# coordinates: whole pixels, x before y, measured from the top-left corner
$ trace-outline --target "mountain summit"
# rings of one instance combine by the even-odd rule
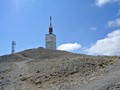
[[[38,48],[36,49],[31,49],[23,51],[18,53],[12,54],[10,55],[0,56],[0,90],[100,90],[100,88],[108,88],[107,84],[106,87],[103,86],[99,83],[97,83],[101,85],[98,87],[93,89],[94,86],[96,86],[96,83],[93,82],[98,82],[108,74],[108,71],[114,72],[108,67],[112,66],[111,67],[115,65],[119,60],[120,58],[116,56],[92,56],[80,54],[70,53],[70,52],[55,50],[51,50],[42,48]],[[104,79],[103,82],[105,82]]]

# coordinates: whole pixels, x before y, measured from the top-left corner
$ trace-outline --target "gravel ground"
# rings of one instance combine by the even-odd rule
[[[81,87],[76,90],[120,90],[120,61],[110,66],[106,69],[106,74],[103,76],[98,78],[98,79],[87,84],[82,87]]]
[[[33,63],[33,60],[32,63],[30,61],[32,60],[27,60],[28,61],[14,62],[14,63],[10,63],[5,65],[5,64],[0,64],[0,65],[2,65],[2,68],[3,68],[3,65],[4,65],[5,68],[4,69],[3,71],[7,71],[8,70],[8,72],[6,72],[6,74],[5,74],[3,79],[1,79],[1,82],[0,85],[1,85],[0,90],[82,90],[81,87],[89,82],[88,81],[90,81],[91,78],[91,81],[95,79],[98,77],[98,74],[100,75],[100,74],[102,75],[101,73],[104,73],[102,71],[99,71],[99,73],[98,72],[95,72],[90,75],[89,75],[85,77],[80,76],[81,74],[80,72],[76,73],[72,75],[72,74],[70,76],[66,75],[66,76],[62,76],[62,74],[64,74],[62,71],[61,74],[59,74],[60,75],[60,77],[59,76],[51,77],[49,76],[50,74],[49,73],[53,74],[54,73],[54,71],[57,71],[58,70],[59,71],[59,68],[54,68],[54,70],[52,70],[48,68],[52,68],[50,67],[51,65],[48,65],[51,64],[49,63],[49,64],[47,63],[47,65],[45,63],[42,62],[42,63],[40,62],[38,63],[38,62],[35,62]],[[39,84],[40,77],[42,74],[43,76],[41,77],[43,79],[44,84]],[[89,89],[90,87],[88,89],[86,87],[83,87],[83,90],[98,90],[98,89],[93,89],[93,87],[91,87],[92,89]],[[69,63],[67,63],[68,64],[68,66],[72,66],[72,63],[74,63],[75,65],[79,65],[79,64],[75,64],[72,60],[72,63],[69,62]],[[41,70],[44,70],[41,73],[38,74],[35,74],[36,73],[36,71],[39,71],[41,69]],[[44,75],[48,75],[49,78],[49,80],[47,80],[45,78],[43,78],[44,77]],[[27,82],[26,81],[24,82],[24,80],[27,80],[26,78],[28,78],[29,77],[29,79],[31,79],[31,80],[29,80]],[[61,68],[63,69],[67,67],[63,67],[63,66],[61,66],[61,64],[59,64]],[[70,71],[72,71],[72,68],[74,68],[74,70],[76,70],[75,67],[72,67]],[[59,65],[57,63],[54,63],[54,64]],[[69,65],[69,63],[71,64],[71,65]],[[87,87],[90,85],[87,85]],[[68,67],[69,69],[68,70],[70,69],[70,68]],[[67,66],[66,64],[65,66]],[[11,69],[9,69],[11,67]],[[30,73],[28,71],[30,71]],[[70,74],[69,72],[68,74]],[[45,82],[44,80],[46,80]],[[28,64],[29,61],[29,64]],[[96,83],[94,84],[95,85]],[[73,72],[74,73],[74,71]],[[101,84],[100,85],[101,86]]]
[[[18,62],[7,63],[5,66],[5,63],[1,63],[0,65],[4,67],[1,67],[5,69],[3,70],[6,71],[8,70],[8,72],[3,75],[5,76],[1,77],[0,84],[0,90],[31,90],[35,90],[35,88],[33,89],[33,86],[30,85],[26,83],[21,81],[20,79],[23,75],[27,75],[28,74],[27,70],[28,72],[27,62],[31,61],[31,59],[29,60]],[[0,73],[1,76],[3,73]]]
[[[111,57],[103,56],[91,56],[74,54],[66,52],[58,51],[54,51],[42,49],[30,49],[32,50],[27,50],[16,54],[14,55],[8,55],[0,57],[0,90],[120,90],[120,64],[119,57],[114,57],[116,56]]]

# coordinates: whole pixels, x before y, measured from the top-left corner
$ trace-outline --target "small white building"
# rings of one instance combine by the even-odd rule
[[[46,47],[45,45],[46,49],[48,49],[56,50],[56,35],[54,34],[53,33],[52,21],[52,17],[50,15],[50,23],[49,30],[49,34],[46,34],[45,40],[46,42]]]

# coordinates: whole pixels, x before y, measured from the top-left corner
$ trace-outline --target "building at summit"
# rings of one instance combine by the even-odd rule
[[[49,49],[56,50],[56,36],[53,32],[52,19],[51,15],[50,17],[50,21],[49,32],[50,33],[46,34],[45,39],[45,45],[46,49]]]

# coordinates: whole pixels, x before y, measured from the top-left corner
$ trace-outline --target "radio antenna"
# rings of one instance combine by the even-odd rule
[[[15,48],[16,42],[14,41],[12,41],[12,47],[11,45],[12,51],[11,49],[11,54],[14,54],[15,52]]]

